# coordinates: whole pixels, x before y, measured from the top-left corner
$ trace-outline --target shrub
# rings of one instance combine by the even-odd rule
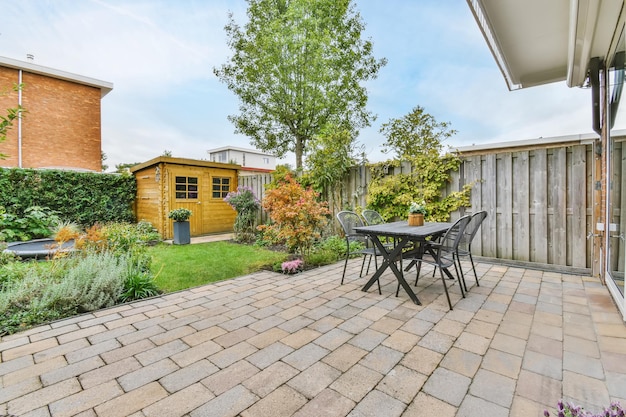
[[[320,237],[320,230],[326,225],[328,212],[327,203],[317,201],[318,194],[310,188],[305,189],[294,179],[288,174],[282,183],[275,188],[268,190],[263,201],[263,207],[269,214],[272,224],[259,226],[261,230],[275,234],[277,240],[284,242],[291,251],[307,254],[316,240]]]
[[[126,276],[124,281],[122,294],[120,295],[119,300],[122,303],[155,296],[161,293],[156,283],[153,276],[147,271],[143,270],[143,266],[140,264],[134,264],[130,263],[127,270]]]
[[[300,259],[294,259],[292,260],[283,262],[281,265],[281,269],[283,273],[288,274],[294,274],[302,271],[303,265],[303,261]]]
[[[133,176],[125,175],[79,172],[55,170],[43,170],[12,168],[0,168],[0,206],[4,206],[7,211],[19,218],[23,217],[27,209],[34,206],[47,207],[61,218],[75,222],[83,227],[90,226],[98,222],[134,222],[133,204],[136,191],[136,182]]]
[[[59,221],[59,219],[55,212],[46,207],[33,206],[26,208],[22,214],[9,213],[4,207],[0,206],[0,241],[24,241],[32,239],[43,238],[50,236],[54,227]]]
[[[251,188],[244,186],[239,186],[235,192],[229,192],[224,199],[237,213],[236,219],[234,224],[235,240],[243,242],[252,242],[255,238],[254,228],[256,221],[258,211],[260,207],[260,203]]]
[[[168,213],[168,217],[176,222],[181,222],[188,221],[188,220],[192,214],[192,211],[188,209],[184,208],[180,208],[172,210]]]

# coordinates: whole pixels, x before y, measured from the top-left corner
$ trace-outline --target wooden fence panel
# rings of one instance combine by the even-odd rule
[[[584,268],[591,268],[591,243],[587,238],[588,231],[592,230],[593,160],[593,148],[591,144],[576,143],[552,147],[530,146],[525,149],[489,151],[463,156],[464,160],[458,172],[453,173],[444,194],[461,190],[464,184],[473,183],[470,199],[470,206],[451,214],[451,220],[456,220],[462,215],[484,210],[488,215],[472,245],[473,252],[479,256]],[[368,185],[371,181],[371,171],[366,165],[351,168],[335,201],[331,202],[333,217],[336,211],[347,208],[367,208]],[[239,177],[239,184],[251,187],[260,199],[265,195],[265,185],[271,181],[271,174]],[[620,142],[616,144],[613,161],[617,176],[626,171],[626,159]],[[617,181],[623,188],[614,192],[617,204],[626,204],[626,182]],[[411,167],[405,163],[398,167],[389,167],[388,176],[411,172]],[[620,231],[626,231],[626,220],[615,216]],[[615,239],[615,250],[623,250],[623,240]],[[267,215],[263,212],[259,218],[263,222],[267,221]]]

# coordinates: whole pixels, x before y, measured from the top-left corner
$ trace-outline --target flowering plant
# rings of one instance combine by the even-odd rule
[[[612,402],[609,408],[605,408],[603,412],[596,414],[585,410],[580,406],[576,406],[571,403],[565,403],[561,400],[559,400],[557,406],[557,416],[560,417],[625,417],[625,411],[622,407],[619,402]],[[549,411],[545,409],[544,414],[545,417],[550,417],[551,415]]]
[[[182,208],[178,208],[180,209],[171,210],[168,214],[168,218],[172,219],[176,222],[182,222],[187,221],[192,214],[192,211],[188,209]]]
[[[424,200],[423,199],[421,203],[413,202],[412,201],[409,207],[409,213],[414,214],[421,214],[426,215],[427,213],[426,204]]]
[[[281,268],[284,274],[294,274],[299,272],[302,270],[303,262],[301,259],[295,259],[290,261],[286,261],[281,264]]]

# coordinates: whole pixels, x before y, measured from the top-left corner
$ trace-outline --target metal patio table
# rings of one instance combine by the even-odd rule
[[[401,258],[404,250],[408,248],[410,243],[417,243],[416,248],[416,253],[411,253],[412,256],[419,256],[424,247],[423,243],[430,237],[436,237],[446,232],[452,225],[452,223],[442,222],[428,222],[421,226],[409,226],[406,220],[397,222],[387,223],[369,226],[358,227],[354,228],[357,233],[369,236],[383,258],[383,261],[372,277],[368,281],[362,289],[362,291],[366,291],[377,281],[387,268],[391,268],[398,282],[404,289],[415,304],[421,305],[421,303],[412,289],[405,279],[402,271],[396,266],[395,261]],[[393,248],[386,247],[380,240],[381,237],[394,237],[395,243]]]

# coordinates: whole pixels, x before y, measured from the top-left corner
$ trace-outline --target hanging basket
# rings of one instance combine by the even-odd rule
[[[414,213],[416,214],[409,214],[408,221],[408,225],[411,226],[420,226],[424,225],[424,215],[419,213]]]

